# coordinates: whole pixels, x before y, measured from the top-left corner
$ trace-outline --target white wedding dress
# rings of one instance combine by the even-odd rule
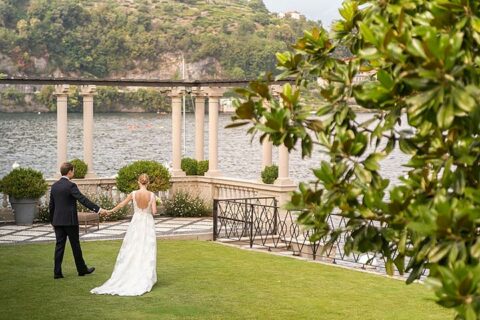
[[[156,253],[157,255],[155,225],[151,209],[151,205],[155,198],[152,192],[147,208],[143,209],[138,207],[135,198],[135,190],[132,195],[134,210],[134,215],[129,225],[120,250],[110,279],[105,282],[102,286],[92,289],[90,292],[94,294],[106,294],[124,296],[138,296],[150,291],[157,280],[156,267]]]

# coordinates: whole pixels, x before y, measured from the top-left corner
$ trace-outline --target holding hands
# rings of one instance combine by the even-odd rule
[[[132,194],[129,194],[124,200],[111,209],[107,209],[101,208],[100,209],[98,213],[103,216],[106,217],[117,211],[125,206],[128,202],[132,200]]]
[[[107,209],[101,208],[98,213],[100,216],[104,216],[104,217],[108,216],[114,212],[114,210],[112,209]]]

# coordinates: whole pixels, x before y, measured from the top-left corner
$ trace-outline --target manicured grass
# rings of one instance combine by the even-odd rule
[[[211,319],[437,319],[453,319],[452,313],[438,307],[432,300],[433,294],[421,284],[406,286],[403,282],[387,278],[293,259],[237,249],[209,242],[181,241],[158,241],[158,282],[152,292],[140,297],[95,296],[89,293],[90,289],[103,283],[111,273],[121,242],[117,241],[83,242],[83,251],[88,264],[97,268],[94,274],[79,278],[75,271],[70,248],[66,251],[64,266],[64,279],[54,280],[52,272],[54,244],[0,246],[0,319]]]

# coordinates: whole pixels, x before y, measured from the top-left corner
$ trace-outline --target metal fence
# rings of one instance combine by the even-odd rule
[[[379,272],[385,273],[385,262],[383,258],[374,253],[365,253],[361,254],[353,253],[347,255],[344,248],[346,241],[349,236],[349,232],[344,232],[333,243],[329,244],[328,238],[317,241],[311,241],[312,231],[305,228],[296,221],[300,212],[281,210],[277,204],[277,200],[273,197],[259,197],[255,198],[229,199],[220,199],[214,200],[214,214],[213,238],[220,241],[236,243],[266,249],[270,251],[278,251],[317,260],[321,260],[349,267],[361,268]],[[328,217],[329,225],[332,230],[344,230],[348,222],[347,218],[333,214]],[[370,221],[369,224],[374,225],[378,222]]]

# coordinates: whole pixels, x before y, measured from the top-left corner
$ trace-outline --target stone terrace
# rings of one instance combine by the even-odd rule
[[[155,217],[155,224],[156,232],[158,238],[196,239],[211,240],[213,229],[211,218],[185,218]],[[2,224],[0,227],[0,244],[14,244],[44,242],[55,242],[55,234],[53,228],[50,224],[36,224],[29,226],[20,226],[9,224]],[[100,223],[99,230],[95,227],[90,227],[87,233],[84,232],[83,227],[80,227],[80,240],[104,240],[123,239],[130,221],[126,220],[121,221]]]

